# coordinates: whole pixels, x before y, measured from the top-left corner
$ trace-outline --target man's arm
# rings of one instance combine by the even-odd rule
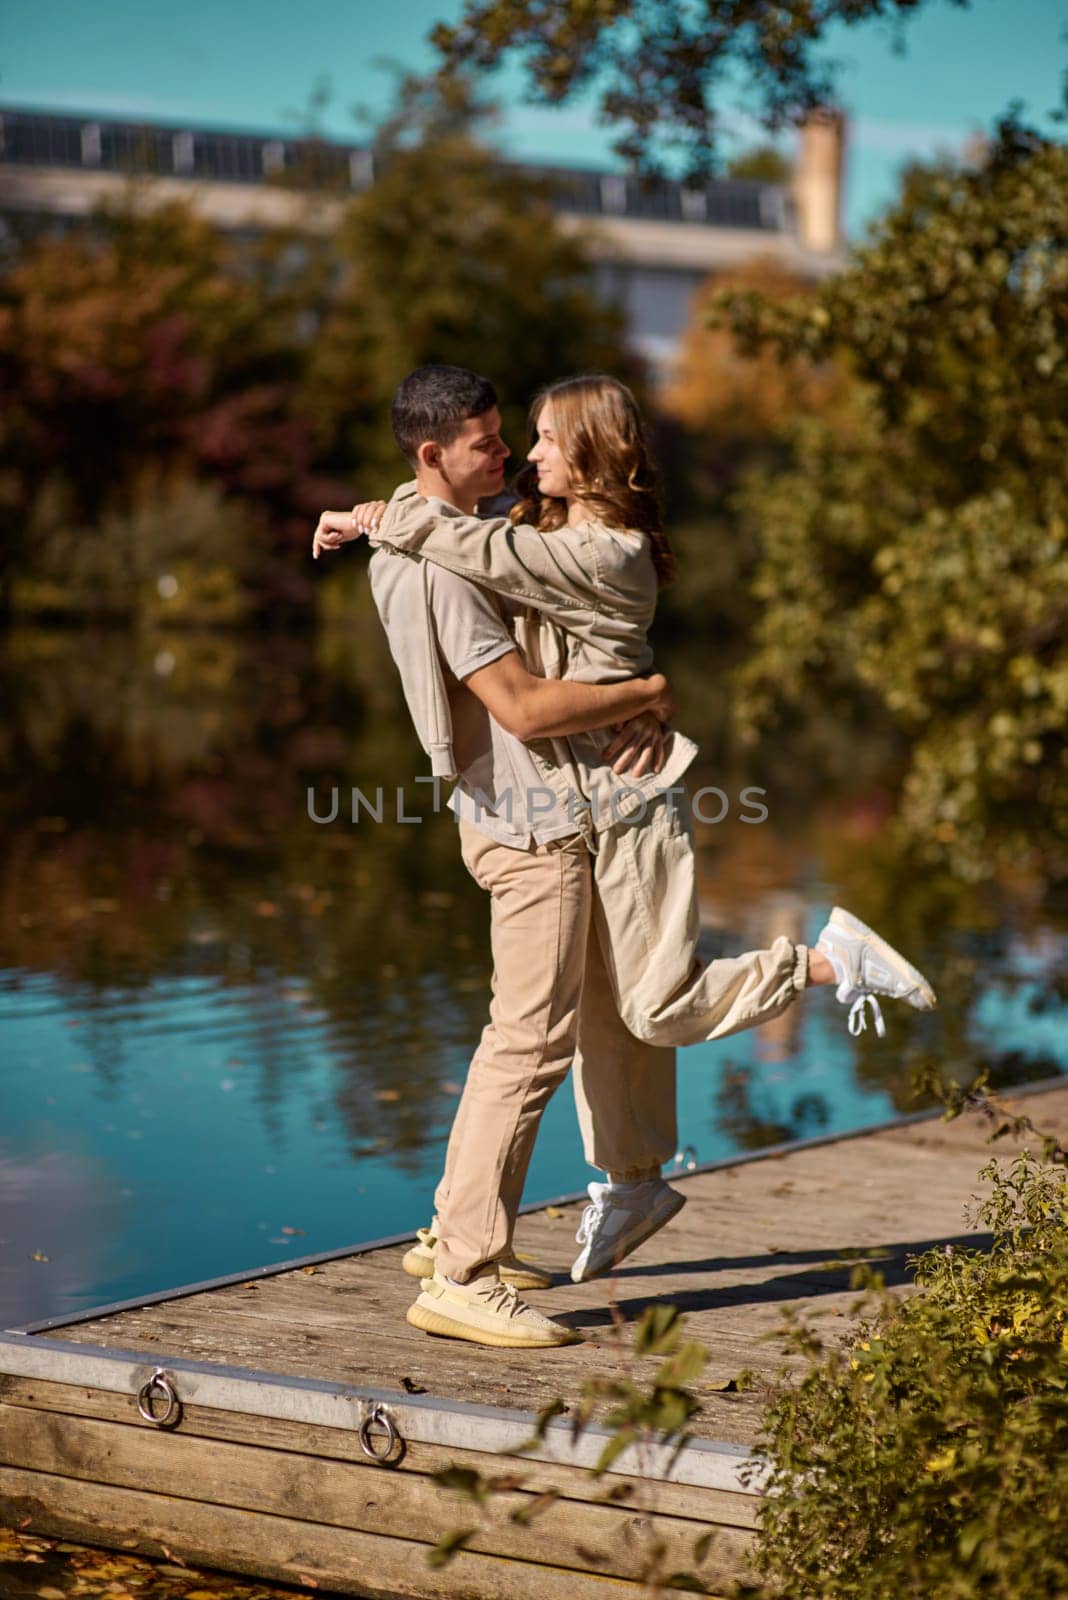
[[[536,677],[526,669],[516,649],[462,679],[500,725],[522,741],[601,729],[649,711],[669,722],[674,714],[674,702],[663,674],[631,679],[615,684],[596,685]]]

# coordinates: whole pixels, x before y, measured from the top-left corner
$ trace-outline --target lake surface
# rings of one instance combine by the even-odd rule
[[[4,834],[0,840],[0,1326],[8,1327],[407,1230],[427,1222],[450,1121],[489,1003],[488,901],[463,870],[452,820],[413,779],[425,769],[376,618],[364,606],[346,628],[300,637],[14,630],[0,641]],[[811,994],[775,1024],[679,1053],[680,1165],[710,1160],[788,1139],[862,1127],[918,1107],[907,1086],[912,1067],[935,1059],[961,1079],[985,1062],[1004,1085],[1068,1071],[1064,978],[1068,906],[1030,877],[1009,885],[964,886],[937,870],[903,872],[885,827],[900,754],[885,733],[841,727],[831,706],[802,737],[742,755],[731,740],[722,671],[700,641],[659,656],[681,693],[679,724],[702,745],[694,783],[719,786],[730,807],[722,822],[701,827],[702,910],[711,946],[727,952],[762,945],[780,932],[812,940],[834,901],[845,903],[905,950],[933,978],[942,1006],[930,1018],[887,1004],[888,1039],[850,1038],[830,991]],[[567,1085],[547,1111],[528,1181],[528,1201],[577,1190],[596,1174],[584,1166]],[[347,817],[351,787],[385,791],[383,823]],[[746,825],[739,796],[747,784],[764,788],[767,822]],[[309,816],[309,790],[324,817],[335,785],[343,800],[336,822]],[[395,820],[397,787],[416,824]]]

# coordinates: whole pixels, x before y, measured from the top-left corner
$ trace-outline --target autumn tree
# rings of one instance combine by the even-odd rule
[[[296,600],[292,540],[301,540],[324,489],[314,478],[310,429],[291,404],[302,357],[296,332],[301,298],[276,270],[284,238],[243,252],[184,204],[155,205],[148,184],[135,181],[120,199],[100,208],[87,227],[26,242],[0,280],[0,381],[7,394],[0,430],[7,470],[0,482],[5,587],[15,572],[42,575],[61,587],[83,574],[83,603],[134,604],[126,578],[132,556],[145,563],[145,577],[180,552],[234,568],[238,563],[238,522],[227,509],[242,503],[257,547],[245,574],[255,590]],[[155,554],[145,543],[176,493],[183,509]],[[185,490],[197,480],[214,487],[214,500]],[[189,513],[198,504],[204,513],[193,530]]]
[[[739,719],[752,739],[799,715],[811,701],[876,706],[904,732],[910,753],[901,791],[905,836],[970,877],[982,877],[1000,861],[1031,861],[1037,848],[1049,870],[1068,874],[1068,233],[1068,149],[1007,121],[980,166],[967,170],[945,163],[911,171],[901,198],[843,272],[802,303],[737,290],[724,296],[722,314],[746,350],[774,349],[790,362],[847,362],[857,385],[850,419],[801,417],[792,432],[793,465],[752,479],[743,510],[764,551],[755,586],[761,610],[753,654],[740,679]]]
[[[8,399],[0,417],[2,551],[0,594],[10,591],[12,575],[74,608],[136,613],[159,581],[185,589],[210,573],[211,615],[236,620],[245,607],[304,612],[313,597],[309,533],[322,506],[390,488],[406,470],[389,433],[389,406],[396,384],[413,365],[436,360],[477,367],[498,383],[513,449],[524,449],[526,404],[538,386],[571,370],[605,367],[636,380],[641,377],[624,348],[622,317],[596,300],[585,248],[559,228],[544,190],[498,162],[476,136],[480,111],[462,85],[447,93],[410,82],[374,138],[376,181],[360,195],[338,189],[336,163],[310,134],[297,200],[307,214],[251,240],[224,236],[184,204],[157,204],[150,180],[137,180],[122,198],[65,235],[28,240],[0,274],[0,384]]]
[[[841,400],[849,381],[840,361],[827,359],[816,362],[804,356],[783,357],[771,346],[743,349],[725,324],[711,315],[724,293],[755,294],[767,303],[786,304],[802,316],[816,291],[814,285],[770,257],[759,257],[709,278],[696,295],[670,379],[663,394],[663,406],[693,430],[706,433],[735,450],[740,442],[782,436],[800,413],[825,413]]]

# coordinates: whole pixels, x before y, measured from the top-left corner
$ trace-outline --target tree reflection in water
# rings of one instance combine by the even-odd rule
[[[391,657],[361,588],[344,623],[302,636],[14,630],[0,644],[2,839],[0,846],[0,959],[6,991],[28,1001],[39,982],[68,997],[80,1023],[79,1052],[104,1108],[137,1100],[148,1033],[180,1072],[193,1045],[212,1044],[252,1100],[263,1138],[281,1151],[302,1095],[317,1127],[329,1126],[355,1175],[382,1161],[428,1185],[489,1000],[488,906],[461,864],[451,817],[431,814],[429,789],[412,781],[426,763],[411,730]],[[1067,1064],[1056,1037],[1065,999],[1064,906],[1034,874],[990,885],[963,884],[904,854],[888,828],[901,750],[880,726],[844,727],[833,706],[819,707],[795,738],[743,753],[731,739],[725,671],[692,640],[660,655],[681,696],[680,723],[702,746],[690,786],[715,785],[732,801],[722,825],[699,825],[701,908],[710,952],[754,948],[782,933],[809,940],[834,900],[851,906],[932,974],[942,1005],[931,1018],[895,1008],[888,1041],[844,1037],[844,1017],[825,996],[812,997],[763,1029],[682,1056],[686,1093],[681,1137],[706,1158],[851,1125],[848,1118],[916,1109],[909,1078],[933,1061],[961,1080],[985,1064],[1002,1086],[1050,1075]],[[349,790],[385,790],[385,821],[349,820]],[[763,788],[768,821],[746,825],[738,799],[746,785]],[[338,820],[320,824],[308,817],[308,790],[325,816],[335,786],[342,797]],[[189,1116],[216,1116],[198,1083],[189,1084]],[[419,824],[400,824],[392,813],[397,786]]]

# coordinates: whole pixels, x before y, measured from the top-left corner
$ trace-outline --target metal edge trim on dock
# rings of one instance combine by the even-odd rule
[[[221,1410],[351,1430],[358,1427],[368,1406],[385,1405],[403,1440],[496,1454],[512,1454],[532,1437],[537,1420],[531,1412],[453,1401],[172,1357],[4,1332],[0,1334],[0,1373],[133,1395],[162,1367],[175,1384],[181,1401]],[[752,1495],[760,1494],[763,1475],[760,1462],[747,1447],[726,1442],[692,1438],[679,1450],[661,1445],[632,1446],[613,1461],[611,1472]],[[594,1466],[611,1431],[590,1424],[576,1440],[566,1420],[549,1423],[542,1444],[522,1454],[527,1460],[585,1467]],[[741,1480],[743,1466],[753,1472],[747,1484]]]
[[[6,1333],[33,1335],[213,1290],[406,1243],[415,1239],[415,1232],[404,1232],[330,1250],[261,1266],[117,1302],[100,1305],[2,1331]],[[881,1133],[942,1117],[942,1107],[936,1106],[860,1128],[817,1135],[703,1163],[685,1171],[667,1174],[672,1182],[681,1182],[702,1174],[776,1158],[791,1153]],[[1068,1085],[1068,1073],[1001,1091],[1010,1098],[1037,1094]],[[520,1208],[521,1214],[539,1212],[549,1206],[569,1206],[587,1201],[586,1191],[527,1203]]]

